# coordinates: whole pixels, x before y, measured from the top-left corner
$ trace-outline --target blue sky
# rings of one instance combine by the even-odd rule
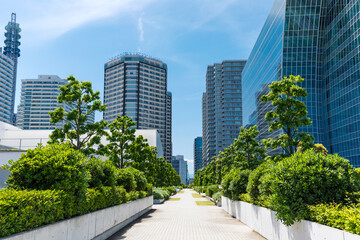
[[[4,30],[12,12],[17,13],[17,21],[22,28],[21,53],[18,65],[17,104],[18,106],[21,79],[35,78],[40,74],[56,75],[65,78],[72,73],[78,79],[93,82],[93,89],[103,91],[103,66],[111,57],[124,52],[141,52],[162,60],[168,65],[168,90],[173,93],[173,155],[183,155],[191,164],[193,159],[193,139],[202,135],[202,121],[201,98],[205,88],[206,66],[225,60],[247,59],[269,12],[273,1],[269,0],[167,0],[34,0],[14,0],[12,1],[2,1],[0,11],[0,29]],[[1,34],[0,41],[4,40],[3,34]],[[103,118],[99,113],[97,119]],[[192,174],[192,163],[189,170]]]

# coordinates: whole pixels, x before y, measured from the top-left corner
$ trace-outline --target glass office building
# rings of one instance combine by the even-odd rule
[[[203,166],[206,167],[210,162],[213,157],[233,143],[234,139],[238,137],[242,123],[243,125],[242,117],[241,74],[246,62],[242,60],[237,60],[235,61],[225,61],[207,67],[206,80],[206,91],[203,95],[202,111],[203,117]]]
[[[202,137],[198,137],[194,139],[194,176],[197,172],[197,171],[203,167],[202,156],[202,143],[203,145]]]
[[[265,112],[272,107],[259,101],[259,97],[269,91],[267,86],[271,81],[279,80],[282,76],[299,75],[306,80],[300,85],[307,90],[308,96],[304,99],[312,125],[301,129],[314,135],[316,143],[322,143],[330,153],[337,153],[341,156],[347,158],[355,166],[360,167],[360,40],[358,31],[360,27],[360,1],[328,0],[310,0],[306,1],[294,0],[276,0],[251,53],[242,75],[243,84],[244,120],[245,124],[258,124],[260,133],[264,138],[272,135],[267,132],[267,124],[263,117]]]
[[[104,113],[104,120],[111,123],[118,115],[122,116],[126,115],[132,118],[136,123],[136,129],[155,129],[159,132],[164,151],[165,160],[171,162],[171,93],[167,91],[167,65],[161,61],[141,54],[126,54],[128,53],[116,57],[105,64],[104,69],[104,102],[108,108]]]

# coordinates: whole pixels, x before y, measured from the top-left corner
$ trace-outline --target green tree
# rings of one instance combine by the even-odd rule
[[[310,126],[312,122],[310,120],[307,116],[306,104],[297,98],[305,98],[307,94],[306,90],[297,85],[305,80],[299,76],[290,75],[289,78],[285,77],[281,80],[272,82],[269,86],[270,90],[269,94],[261,96],[261,101],[266,102],[271,101],[276,110],[270,111],[266,113],[265,118],[269,122],[269,131],[272,132],[280,129],[284,132],[274,139],[271,138],[263,140],[264,145],[275,149],[279,147],[283,148],[286,156],[292,155],[298,146],[302,146],[305,150],[313,146],[314,137],[311,134],[303,132],[299,132],[299,127],[306,126]]]
[[[124,168],[126,160],[130,159],[129,149],[131,144],[135,141],[135,128],[132,127],[135,126],[135,122],[127,116],[118,116],[113,122],[109,124],[110,132],[106,138],[109,142],[107,145],[99,145],[99,153],[108,156],[110,161],[112,161],[115,166],[119,168]]]
[[[73,149],[79,150],[88,155],[95,152],[92,146],[100,143],[101,136],[105,134],[104,128],[106,127],[106,122],[102,120],[101,122],[89,123],[87,121],[90,115],[97,111],[105,111],[106,107],[100,102],[100,91],[93,92],[92,87],[92,83],[90,82],[76,80],[72,75],[67,78],[68,82],[65,86],[60,86],[60,94],[58,97],[58,102],[68,104],[74,108],[69,112],[65,112],[64,108],[61,107],[49,113],[51,117],[51,123],[56,123],[60,121],[65,121],[63,128],[56,128],[51,134],[49,143],[55,143],[64,142],[66,138]]]
[[[259,132],[256,125],[248,129],[241,127],[239,137],[235,139],[233,145],[236,150],[235,155],[235,164],[243,170],[248,169],[254,170],[262,161],[266,157],[265,150],[256,139]]]

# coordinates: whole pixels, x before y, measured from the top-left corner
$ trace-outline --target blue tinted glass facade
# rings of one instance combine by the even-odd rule
[[[203,167],[202,156],[202,146],[203,144],[202,137],[196,137],[194,141],[194,174],[196,174],[198,170],[202,168]]]
[[[314,135],[315,142],[324,144],[330,153],[337,153],[341,156],[347,158],[355,166],[360,166],[360,62],[359,49],[360,43],[358,29],[360,29],[359,12],[359,0],[348,1],[340,0],[276,0],[273,7],[251,54],[243,73],[244,122],[252,124],[257,123],[264,138],[270,136],[266,131],[266,122],[263,118],[263,112],[269,111],[269,106],[262,104],[258,101],[259,96],[266,93],[268,89],[266,85],[282,76],[300,75],[306,80],[300,85],[307,90],[308,96],[304,99],[312,125],[301,129]],[[254,113],[257,113],[257,118],[254,118]]]

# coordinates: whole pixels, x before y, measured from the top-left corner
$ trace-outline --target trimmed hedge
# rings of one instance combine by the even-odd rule
[[[145,191],[133,191],[129,193],[120,185],[115,187],[101,187],[94,189],[87,189],[84,200],[78,201],[74,201],[73,196],[67,195],[62,191],[58,190],[25,190],[19,191],[12,189],[8,189],[0,190],[0,237],[3,237],[20,232],[29,230],[65,219],[84,214],[94,211],[142,198],[149,194]]]
[[[222,201],[221,200],[222,193],[220,191],[215,193],[212,195],[212,197],[214,200],[214,201],[218,202]]]
[[[345,205],[341,204],[321,204],[313,206],[309,206],[310,211],[310,215],[309,220],[317,222],[321,224],[347,231],[356,234],[360,235],[360,203],[356,204]]]
[[[20,232],[25,231],[64,219],[66,210],[61,200],[62,192],[54,190],[45,190],[41,191],[33,190],[25,190],[19,191],[12,189],[0,190],[0,237],[3,237]]]
[[[92,157],[87,161],[86,166],[86,167],[89,172],[91,176],[90,180],[89,181],[89,188],[92,188],[104,186],[115,186],[116,180],[116,176],[115,174],[117,169],[116,168],[113,164],[113,163],[107,160],[108,161],[103,161],[102,159],[98,159],[94,157]]]
[[[171,194],[169,191],[163,188],[153,188],[153,193],[154,199],[165,199],[165,200],[169,199],[169,198]]]

